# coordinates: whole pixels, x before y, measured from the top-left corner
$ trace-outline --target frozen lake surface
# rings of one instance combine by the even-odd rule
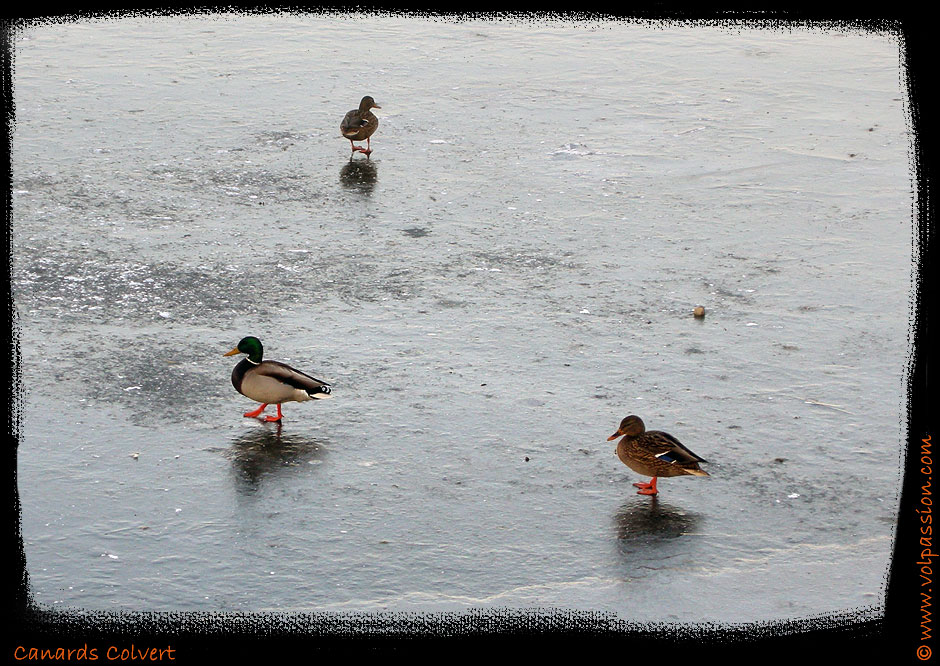
[[[36,602],[52,607],[115,610],[449,611],[476,608],[563,608],[612,612],[623,619],[734,622],[790,618],[883,605],[898,503],[913,262],[912,190],[899,45],[891,35],[817,30],[786,31],[612,22],[429,20],[421,17],[261,16],[134,18],[32,26],[15,34],[12,267],[23,377],[18,476],[30,584]],[[267,354],[334,384],[333,400],[286,405],[280,426],[241,417],[255,405],[229,384],[234,359],[221,356],[246,335],[259,336]],[[607,437],[634,412],[705,458],[711,478],[662,479],[659,498],[639,496]],[[371,159],[351,155],[338,122],[367,93],[381,105]]]

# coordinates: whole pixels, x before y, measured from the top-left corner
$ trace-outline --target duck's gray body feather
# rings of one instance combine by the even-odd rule
[[[293,401],[304,401],[330,397],[331,386],[326,383],[278,361],[263,361],[257,365],[246,359],[242,359],[233,369],[232,382],[236,390],[255,401],[268,404],[277,404]]]

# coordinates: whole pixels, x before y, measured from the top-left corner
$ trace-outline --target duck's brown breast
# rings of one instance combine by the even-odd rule
[[[637,445],[636,439],[625,437],[619,441],[616,451],[619,459],[628,467],[632,470],[640,474],[648,476],[655,476],[655,457],[652,457],[648,452],[644,453]]]

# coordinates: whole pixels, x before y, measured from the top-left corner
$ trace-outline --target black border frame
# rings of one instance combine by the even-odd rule
[[[4,551],[11,555],[2,581],[3,619],[8,631],[1,652],[8,663],[24,663],[14,651],[16,646],[96,648],[98,660],[108,664],[107,646],[174,648],[162,661],[194,663],[217,659],[280,661],[329,655],[427,652],[450,656],[481,647],[487,655],[509,655],[508,648],[524,648],[526,657],[574,654],[590,659],[593,649],[617,648],[616,658],[719,657],[766,659],[769,655],[806,659],[838,659],[838,663],[891,657],[914,663],[930,662],[940,630],[924,635],[924,623],[934,624],[923,611],[922,567],[933,564],[932,550],[924,554],[921,529],[926,508],[921,441],[936,436],[931,376],[936,329],[936,219],[933,199],[935,128],[933,32],[926,9],[831,10],[824,7],[783,10],[671,9],[660,4],[653,10],[643,9],[621,14],[589,11],[550,13],[552,17],[579,20],[631,18],[653,22],[678,21],[754,27],[808,26],[814,24],[893,33],[899,38],[908,95],[912,185],[917,187],[914,214],[918,263],[912,269],[914,280],[908,359],[907,452],[902,458],[903,472],[899,514],[883,614],[873,611],[846,611],[816,618],[741,625],[647,625],[628,622],[600,613],[547,610],[418,614],[282,614],[57,612],[36,607],[31,600],[21,528],[16,469],[21,398],[19,339],[7,261],[2,346],[10,351],[10,380],[2,386],[9,437],[1,463]],[[7,138],[0,163],[7,185],[2,201],[5,252],[11,249],[11,136],[14,122],[12,40],[18,28],[33,22],[68,21],[78,17],[230,12],[404,12],[452,19],[462,16],[513,18],[537,16],[540,10],[482,10],[457,14],[426,9],[392,9],[361,5],[343,8],[305,7],[221,7],[109,9],[99,8],[62,15],[37,13],[3,18],[0,87]]]

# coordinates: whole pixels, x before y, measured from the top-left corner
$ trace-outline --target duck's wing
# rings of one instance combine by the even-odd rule
[[[643,445],[658,459],[662,461],[683,464],[708,462],[695,454],[670,434],[660,431],[647,431],[643,437]]]
[[[362,118],[357,108],[349,111],[344,117],[340,125],[341,132],[344,134],[357,132],[361,127],[365,125],[366,121],[362,119]]]
[[[256,372],[260,375],[275,379],[282,383],[297,389],[303,390],[309,394],[331,394],[331,385],[278,361],[264,361],[256,368]]]

